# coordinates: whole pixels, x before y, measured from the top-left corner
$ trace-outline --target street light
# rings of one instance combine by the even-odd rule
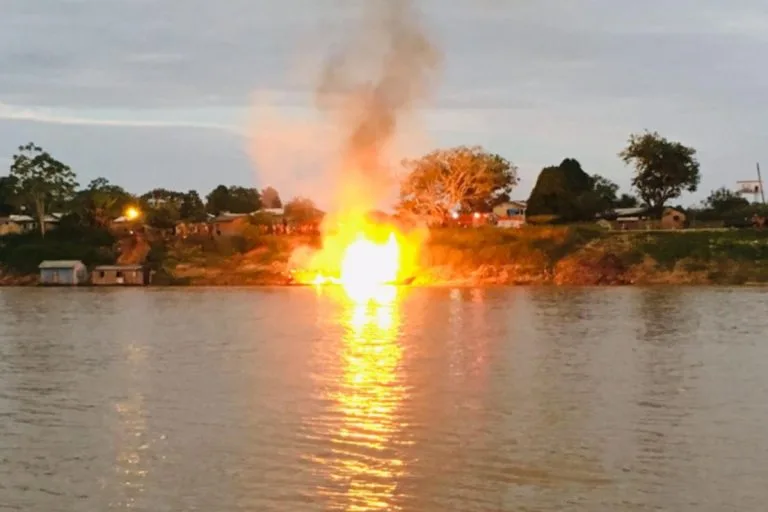
[[[127,219],[131,221],[135,220],[140,217],[141,213],[136,207],[131,206],[126,209],[125,214],[126,219]]]

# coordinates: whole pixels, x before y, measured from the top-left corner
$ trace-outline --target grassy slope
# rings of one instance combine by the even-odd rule
[[[751,282],[768,283],[768,231],[738,230],[665,232],[661,231],[607,232],[589,225],[561,227],[528,227],[519,230],[481,229],[456,229],[434,230],[422,254],[422,270],[416,277],[415,284],[455,283],[468,284],[683,284],[738,284]],[[169,246],[155,244],[147,260],[158,270],[156,284],[193,284],[230,285],[285,284],[288,259],[295,248],[304,244],[317,245],[318,239],[272,236],[250,236],[242,239],[213,241],[209,240],[190,241]],[[20,269],[35,273],[38,258],[78,258],[96,262],[110,257],[107,241],[101,239],[98,247],[77,246],[68,241],[51,239],[40,248],[36,245],[7,247],[0,254]]]
[[[453,232],[435,232],[429,246],[426,262],[432,264],[432,273],[443,272],[433,277],[502,283],[610,284],[695,283],[729,283],[768,282],[768,231],[741,230],[691,231],[605,232],[591,227],[530,227],[520,230],[466,230],[462,233]]]

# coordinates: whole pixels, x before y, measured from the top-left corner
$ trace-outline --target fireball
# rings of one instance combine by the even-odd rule
[[[412,276],[415,269],[416,256],[421,243],[423,234],[417,231],[405,232],[395,225],[363,219],[354,219],[344,218],[325,231],[322,242],[322,248],[300,263],[293,276],[299,283],[319,285],[335,284],[343,286],[347,292],[359,295],[365,291],[387,285],[396,284]]]
[[[361,234],[357,236],[356,240],[346,248],[341,264],[340,281],[345,286],[369,286],[394,283],[398,278],[400,263],[400,249],[393,232],[385,244],[378,244],[366,238]]]

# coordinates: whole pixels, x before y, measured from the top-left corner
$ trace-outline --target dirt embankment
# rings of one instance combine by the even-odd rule
[[[518,230],[482,229],[450,229],[434,231],[422,251],[421,268],[411,281],[415,285],[617,285],[690,284],[729,284],[768,283],[768,230],[685,231],[673,232],[607,232],[589,227],[530,227]],[[148,247],[141,243],[125,247],[125,258],[147,258],[156,269],[155,285],[255,286],[292,284],[288,263],[292,253],[299,245],[316,244],[317,240],[275,236],[263,236],[248,242],[245,247],[182,242],[147,255]],[[35,284],[38,276],[7,275],[0,272],[0,284],[15,285]]]
[[[24,275],[4,272],[0,267],[0,286],[29,286],[38,284],[38,276],[34,274],[28,274]]]
[[[520,230],[476,229],[435,230],[422,253],[421,269],[413,280],[413,285],[591,285],[718,284],[768,283],[768,231],[736,230],[730,231],[628,232],[607,232],[589,227],[531,227]],[[269,239],[246,253],[214,258],[201,254],[178,263],[169,271],[179,283],[194,285],[282,285],[291,283],[287,262],[297,242]]]

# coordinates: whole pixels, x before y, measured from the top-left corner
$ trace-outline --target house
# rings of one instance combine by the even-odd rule
[[[45,228],[46,232],[56,228],[59,226],[60,221],[64,214],[58,213],[52,213],[44,217]],[[37,222],[34,223],[37,225]]]
[[[235,214],[228,212],[223,212],[211,221],[213,235],[217,237],[228,236],[233,236],[240,235],[250,223],[250,214]]]
[[[522,217],[524,220],[527,210],[527,201],[508,201],[498,205],[493,208],[493,213],[498,219],[511,218],[515,218]]]
[[[681,229],[685,228],[687,219],[685,213],[674,208],[667,207],[663,211],[661,219],[661,229]]]
[[[150,273],[148,269],[142,265],[105,265],[95,267],[91,275],[91,283],[95,286],[142,286],[150,284]]]
[[[87,269],[81,261],[73,260],[47,260],[39,264],[40,277],[39,281],[41,285],[79,285],[86,284],[88,277]]]
[[[212,225],[206,222],[186,222],[180,221],[175,224],[174,229],[174,235],[181,238],[186,238],[191,235],[206,236],[210,236],[212,233]]]
[[[651,213],[648,207],[640,206],[642,207],[622,208],[617,208],[610,212],[598,216],[599,219],[611,221],[620,229],[624,230],[631,229],[639,229],[651,219]]]
[[[265,208],[258,210],[257,214],[258,213],[261,213],[271,215],[277,217],[282,217],[286,214],[285,213],[283,208]]]
[[[525,224],[526,221],[527,201],[509,201],[500,204],[493,208],[493,213],[497,220],[497,226],[503,228],[518,228]]]
[[[0,236],[11,234],[20,234],[30,232],[36,229],[36,222],[33,217],[26,215],[10,215],[6,217],[0,217]]]
[[[126,216],[121,216],[112,220],[109,224],[109,229],[113,234],[121,236],[133,234],[137,231],[140,231],[143,226],[143,220],[136,218],[131,219]]]

